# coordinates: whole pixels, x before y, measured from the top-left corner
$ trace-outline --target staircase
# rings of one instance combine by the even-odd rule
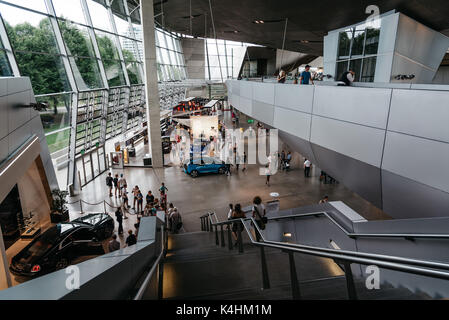
[[[228,247],[215,246],[215,234],[208,232],[196,232],[169,236],[167,256],[164,261],[163,299],[184,300],[288,300],[292,299],[289,258],[288,254],[276,249],[265,248],[270,285],[270,289],[262,290],[262,277],[260,253],[261,249],[251,245],[247,235],[243,235],[244,253],[239,255],[238,248],[229,251]],[[302,254],[294,254],[296,270],[299,280],[302,299],[317,300],[343,300],[348,299],[345,276],[340,267],[331,260]],[[426,295],[413,293],[404,288],[394,288],[387,284],[382,284],[380,290],[367,290],[363,282],[356,279],[355,284],[358,298],[365,300],[418,299],[430,299]]]

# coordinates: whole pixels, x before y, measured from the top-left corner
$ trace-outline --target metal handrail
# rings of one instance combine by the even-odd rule
[[[437,262],[420,260],[400,257],[343,250],[339,250],[295,244],[285,243],[266,240],[262,232],[254,218],[237,219],[216,223],[212,223],[212,215],[217,215],[214,213],[210,213],[201,217],[202,221],[207,218],[211,224],[208,231],[212,231],[215,226],[216,240],[216,244],[219,245],[218,228],[221,225],[221,246],[225,246],[224,242],[223,225],[229,225],[236,222],[240,222],[248,235],[252,245],[259,247],[261,251],[261,261],[263,284],[264,289],[270,288],[270,284],[267,267],[264,248],[269,248],[278,249],[289,254],[292,295],[295,300],[301,298],[300,288],[295,265],[294,254],[298,253],[325,258],[332,259],[337,263],[343,265],[347,284],[348,296],[351,299],[358,299],[351,268],[351,264],[372,265],[386,269],[412,274],[445,280],[449,280],[449,264]],[[238,236],[239,252],[243,254],[243,246],[241,230],[237,229]],[[253,226],[258,236],[256,241],[249,227],[249,224]],[[277,220],[280,218],[273,218],[269,220]],[[231,250],[232,248],[231,243],[229,242]],[[228,236],[230,231],[228,227]],[[231,241],[231,237],[227,240]]]
[[[252,235],[250,235],[251,241],[253,245],[279,249],[280,250],[290,252],[299,253],[332,259],[338,261],[343,261],[365,265],[375,265],[382,268],[414,274],[447,280],[449,280],[449,272],[445,272],[417,267],[413,267],[414,263],[407,264],[390,262],[379,259],[372,259],[353,256],[353,251],[350,255],[320,252],[320,250],[313,249],[309,250],[305,249],[289,247],[284,244],[280,245],[268,242],[258,242],[253,239]],[[441,264],[444,265],[446,270],[449,270],[449,265],[445,264]],[[245,230],[250,234],[250,232],[244,223]],[[395,259],[400,257],[391,257]],[[414,261],[412,258],[410,262]]]
[[[315,217],[319,215],[323,215],[339,228],[343,233],[350,238],[395,238],[418,239],[449,239],[449,234],[430,234],[396,233],[355,233],[349,232],[337,221],[326,212],[321,210],[320,212],[316,212],[304,214],[299,214],[283,216],[275,217],[268,217],[268,220],[273,221],[288,219]],[[236,221],[230,220],[225,222],[220,222],[216,223],[220,226],[221,225],[226,224],[230,221]],[[202,218],[206,217],[209,215],[207,214],[201,217]],[[212,213],[216,216],[216,212]]]
[[[261,238],[263,243],[286,246],[300,249],[318,251],[325,253],[335,254],[339,254],[361,258],[381,260],[395,263],[399,263],[413,265],[430,268],[439,269],[449,270],[449,264],[438,262],[420,260],[400,257],[396,256],[392,256],[377,254],[344,250],[340,250],[334,249],[317,247],[297,244],[272,241],[266,240],[264,236],[257,223],[255,223],[253,218],[250,218],[255,226]],[[252,235],[250,235],[251,239],[252,241]]]
[[[449,239],[449,234],[423,234],[391,233],[384,233],[386,234],[378,233],[356,233],[348,232],[345,228],[326,212],[322,211],[312,213],[291,215],[287,216],[273,217],[268,218],[268,220],[278,220],[287,219],[302,218],[320,215],[324,215],[328,219],[346,234],[349,238],[366,238],[370,237],[379,238],[403,238],[440,239]]]
[[[161,260],[164,258],[165,254],[165,240],[164,225],[162,225],[161,228],[161,252],[147,275],[144,280],[137,293],[134,297],[133,300],[141,300],[143,295],[149,284],[156,270],[160,264]]]
[[[266,240],[261,230],[253,218],[248,218],[244,219],[237,219],[225,221],[216,224],[212,223],[214,226],[227,225],[236,222],[241,222],[244,226],[252,243],[257,245],[264,244],[277,247],[281,246],[283,251],[295,251],[299,250],[303,253],[307,253],[329,258],[343,260],[352,261],[352,263],[359,263],[364,264],[359,261],[363,260],[369,261],[369,264],[382,265],[379,263],[375,263],[375,261],[381,262],[384,261],[397,264],[406,265],[412,265],[436,269],[440,269],[449,270],[449,264],[438,262],[428,261],[392,256],[360,252],[333,249],[309,246],[296,244],[272,241]],[[250,221],[255,227],[263,242],[255,241],[251,233],[247,227],[245,221]],[[447,279],[449,279],[449,273],[447,273]],[[209,217],[213,214],[209,213]]]

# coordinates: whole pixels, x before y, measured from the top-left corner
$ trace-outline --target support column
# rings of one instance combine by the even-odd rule
[[[148,125],[148,130],[153,168],[159,168],[163,167],[163,159],[161,135],[160,124],[160,105],[158,85],[155,36],[154,13],[153,0],[141,0],[141,18],[143,30],[144,61],[145,77],[146,102]]]

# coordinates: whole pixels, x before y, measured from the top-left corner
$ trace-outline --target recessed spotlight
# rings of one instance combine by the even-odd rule
[[[287,238],[291,238],[292,237],[292,233],[287,232],[282,235]]]

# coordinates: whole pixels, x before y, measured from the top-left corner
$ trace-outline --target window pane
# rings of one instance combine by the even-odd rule
[[[350,53],[350,49],[352,36],[352,30],[347,30],[349,31],[342,32],[340,33],[339,38],[339,45],[338,56],[341,57],[348,57]]]
[[[127,68],[129,79],[131,84],[139,84],[143,83],[142,79],[141,78],[139,70],[140,64],[136,63],[137,62],[133,62],[131,63],[127,63]]]
[[[48,97],[49,96],[35,98],[39,102],[44,102],[48,104],[49,108],[45,111],[40,112],[40,115],[43,126],[44,132],[47,133],[64,128],[70,127],[70,117],[71,95],[59,95]]]
[[[103,60],[103,62],[106,74],[108,81],[108,83],[110,87],[121,86],[126,84],[122,67],[120,61],[114,60]]]
[[[133,3],[130,2],[132,1],[127,1],[128,5],[129,12],[133,23],[140,24],[141,24],[140,11],[139,7],[137,7],[137,5]]]
[[[363,60],[363,69],[361,77],[361,82],[374,82],[375,70],[376,69],[377,57],[371,57]]]
[[[142,58],[143,52],[139,52],[138,46],[136,41],[126,38],[121,37],[120,40],[122,46],[122,50],[125,62],[128,61],[142,61]]]
[[[163,64],[170,64],[169,55],[167,51],[168,50],[162,49],[160,50],[162,61],[159,61]]]
[[[125,18],[126,14],[126,13],[123,0],[114,0],[111,6],[114,16],[120,17],[121,19]]]
[[[65,0],[52,0],[55,10],[57,17],[65,18],[78,23],[86,24],[84,14],[79,0],[73,0],[69,1]]]
[[[131,31],[130,30],[130,26],[128,22],[125,17],[119,17],[115,15],[114,14],[114,19],[118,34],[122,36],[132,37]]]
[[[368,28],[366,32],[366,40],[365,55],[373,54],[377,54],[378,53],[378,49],[380,33],[380,29],[376,28],[377,29],[372,28]]]
[[[29,51],[46,53],[59,54],[59,51],[57,47],[54,32],[49,19],[46,16],[20,9],[11,7],[7,5],[0,4],[0,12],[1,12],[5,22],[7,32],[12,46],[15,51]],[[7,8],[6,13],[4,8]]]
[[[90,38],[87,28],[77,24],[66,21],[59,21],[59,26],[69,55],[94,58],[96,57],[94,52],[93,45]]]
[[[350,69],[351,69],[355,72],[354,81],[359,81],[361,73],[361,69],[362,59],[357,59],[355,60],[351,60],[350,63]]]
[[[80,90],[84,90],[91,89],[100,88],[104,87],[101,77],[97,59],[86,58],[74,57],[70,57],[69,59],[74,75],[76,83]]]
[[[116,39],[114,35],[112,34],[99,31],[95,30],[97,31],[95,31],[101,58],[104,60],[119,60],[119,55],[118,50],[116,44]]]
[[[88,7],[92,21],[93,27],[112,32],[112,25],[111,27],[108,11],[105,5],[98,3],[95,1],[91,0],[87,0]]]
[[[352,47],[351,56],[361,55],[363,54],[363,50],[365,37],[365,31],[356,31],[354,35],[354,37]]]
[[[35,94],[44,94],[62,92],[71,90],[67,78],[61,59],[61,57],[47,54],[26,53],[16,52],[16,59],[22,76],[26,76],[30,77]]]
[[[40,12],[47,13],[47,9],[44,0],[4,0],[7,2],[18,5],[23,7],[32,9]]]
[[[136,39],[136,40],[141,41],[143,41],[143,31],[141,25],[133,24],[132,23],[134,32]],[[156,39],[157,41],[157,38]]]
[[[336,78],[333,80],[339,81],[341,78],[344,72],[346,72],[348,69],[348,61],[337,62]]]
[[[10,66],[8,58],[5,51],[1,50],[0,51],[0,76],[2,77],[13,76],[13,73]]]
[[[46,136],[46,139],[48,146],[50,154],[54,153],[63,149],[68,148],[70,135],[70,130],[64,130],[64,131],[56,133]]]

